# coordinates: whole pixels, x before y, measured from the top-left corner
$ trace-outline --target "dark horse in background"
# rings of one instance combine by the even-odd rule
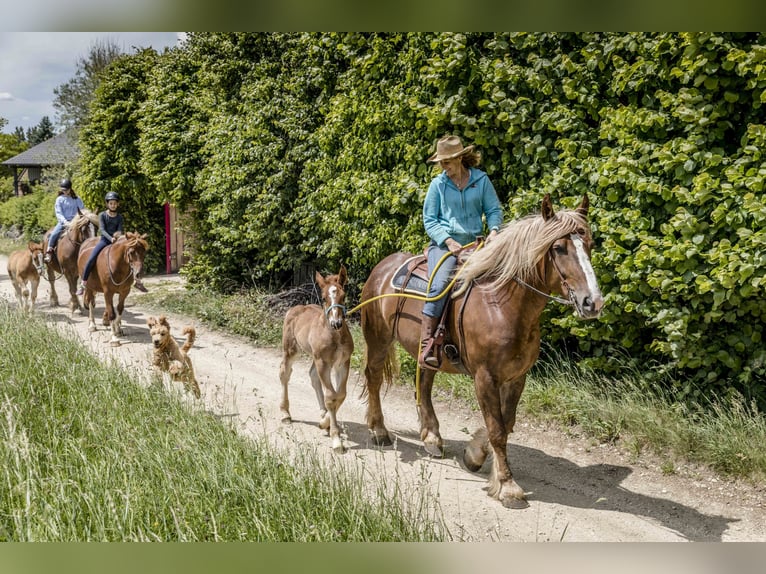
[[[110,342],[111,346],[120,346],[120,338],[122,334],[121,319],[125,304],[125,300],[136,278],[142,275],[145,255],[148,249],[147,234],[140,235],[135,232],[128,232],[100,252],[89,276],[83,298],[84,304],[89,310],[89,331],[96,331],[94,315],[96,291],[104,294],[105,306],[103,317],[103,324],[111,327],[112,334]],[[83,271],[92,251],[99,239],[95,237],[84,241],[78,259],[79,274]],[[118,302],[115,308],[114,295],[118,295]]]
[[[95,236],[99,224],[97,215],[89,210],[79,210],[72,220],[66,224],[57,244],[51,261],[47,263],[47,277],[50,284],[50,306],[59,306],[59,301],[55,286],[56,277],[63,275],[67,282],[70,295],[70,302],[69,306],[72,313],[78,310],[83,311],[76,293],[79,274],[77,266],[77,260],[80,248],[84,240]],[[45,233],[43,240],[43,253],[47,250],[49,237],[54,228],[52,228]]]
[[[517,508],[527,506],[523,489],[514,481],[507,457],[507,440],[514,427],[518,402],[525,386],[526,374],[538,357],[540,346],[540,316],[552,292],[562,295],[580,318],[589,319],[599,316],[603,300],[590,259],[592,239],[587,217],[589,203],[586,195],[577,209],[555,212],[547,194],[542,201],[541,213],[517,220],[505,226],[493,240],[474,252],[458,270],[458,288],[450,302],[447,329],[459,355],[455,363],[445,359],[440,370],[451,373],[466,373],[472,377],[485,425],[475,433],[463,456],[466,466],[473,471],[479,470],[490,453],[493,457],[488,493],[507,507]],[[422,300],[393,295],[398,291],[392,285],[393,274],[413,254],[397,253],[387,257],[373,269],[362,291],[363,304],[361,322],[366,345],[365,375],[368,397],[367,424],[377,444],[390,445],[391,440],[384,424],[380,395],[383,382],[389,383],[395,365],[394,342],[398,341],[411,356],[418,357]],[[434,456],[442,456],[443,444],[431,398],[434,370],[424,370],[421,375],[419,414],[421,438],[427,451]]]

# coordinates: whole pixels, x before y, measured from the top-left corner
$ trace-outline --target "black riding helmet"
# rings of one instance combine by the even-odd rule
[[[65,178],[60,181],[60,185],[59,187],[63,189],[72,189],[72,185],[71,181],[67,178]]]
[[[105,194],[105,202],[108,202],[112,200],[116,200],[119,201],[119,196],[117,192],[111,191]]]

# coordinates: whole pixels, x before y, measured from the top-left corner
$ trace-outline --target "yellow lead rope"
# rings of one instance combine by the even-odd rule
[[[462,272],[461,266],[451,281],[439,294],[432,297],[427,297],[406,293],[387,293],[376,296],[361,303],[349,311],[349,314],[353,313],[360,309],[365,305],[379,299],[386,297],[403,297],[428,302],[436,301],[442,298],[449,293]],[[416,406],[420,407],[421,403],[420,382],[420,376],[421,370],[419,362],[416,361]],[[426,292],[430,291],[431,285],[436,272],[447,258],[453,254],[449,252],[443,255],[430,275]],[[476,250],[480,249],[484,244],[483,240],[477,244]],[[462,250],[477,242],[475,241],[462,246]]]

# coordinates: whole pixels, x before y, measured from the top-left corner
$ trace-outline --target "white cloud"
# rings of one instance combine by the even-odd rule
[[[135,48],[151,47],[160,52],[166,47],[176,45],[179,35],[175,32],[3,32],[0,36],[0,116],[9,121],[4,130],[10,133],[18,126],[25,129],[36,126],[45,115],[55,124],[56,116],[53,106],[54,89],[72,79],[76,71],[78,60],[87,57],[90,49],[99,41],[113,42],[127,53],[133,53]]]

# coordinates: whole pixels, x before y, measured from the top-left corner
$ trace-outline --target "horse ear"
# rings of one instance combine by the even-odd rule
[[[347,271],[344,265],[342,264],[341,264],[339,273],[338,274],[338,279],[339,283],[343,286],[345,286],[347,281]]]
[[[317,270],[315,273],[315,280],[316,284],[320,286],[320,288],[323,288],[325,283],[324,278]]]
[[[153,316],[149,316],[146,321],[147,325],[151,327],[152,326],[156,324],[156,318]]]
[[[544,221],[547,221],[555,216],[554,211],[550,198],[550,194],[545,194],[542,202],[541,211]]]
[[[589,199],[586,192],[583,196],[580,206],[576,208],[576,212],[587,218],[589,207]]]
[[[28,249],[31,251],[35,251],[33,250],[40,248],[40,250],[42,246],[33,242],[34,241],[29,241],[28,244]]]

